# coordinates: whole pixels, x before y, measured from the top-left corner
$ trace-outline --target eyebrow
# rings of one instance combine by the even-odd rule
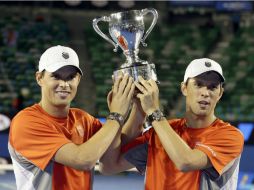
[[[198,83],[203,86],[208,86],[206,87],[210,86],[208,87],[212,86],[216,86],[216,87],[220,85],[220,82],[218,81],[208,81],[200,79],[195,79],[194,82],[197,83]]]
[[[55,77],[59,77],[60,75],[59,74],[54,72],[53,74],[52,72],[50,76]]]
[[[69,78],[74,78],[78,73],[79,72],[74,72],[69,74],[65,74],[61,75],[60,73],[55,72],[50,74],[52,75],[50,76],[54,77],[64,80],[68,79]]]

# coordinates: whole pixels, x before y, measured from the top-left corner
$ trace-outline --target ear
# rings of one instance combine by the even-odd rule
[[[42,81],[41,81],[43,77],[43,76],[42,72],[37,71],[35,74],[35,77],[38,85],[41,86],[42,85]]]
[[[78,75],[78,86],[79,84],[81,79],[81,75],[79,73]]]
[[[220,89],[220,93],[217,101],[219,101],[221,98],[224,92],[224,89],[221,85]]]
[[[186,83],[182,82],[181,85],[181,91],[184,96],[187,96],[187,88]]]

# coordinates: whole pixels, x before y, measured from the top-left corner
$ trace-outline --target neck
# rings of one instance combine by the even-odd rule
[[[198,116],[194,116],[186,115],[186,123],[187,127],[196,128],[202,128],[209,127],[216,119],[215,115],[203,117]]]
[[[50,115],[54,117],[63,118],[67,116],[68,115],[69,107],[70,106],[58,106],[50,105],[45,102],[41,101],[40,103],[39,101],[39,105],[43,108],[42,109],[45,111]]]

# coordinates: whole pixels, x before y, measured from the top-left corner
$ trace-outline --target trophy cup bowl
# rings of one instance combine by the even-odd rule
[[[148,63],[148,61],[141,60],[138,56],[140,41],[145,48],[147,46],[145,40],[153,28],[156,23],[158,18],[158,14],[156,10],[152,8],[148,8],[150,9],[134,10],[114,13],[109,16],[104,16],[97,18],[93,19],[93,27],[96,32],[103,38],[114,46],[114,50],[116,53],[119,46],[122,49],[126,59],[125,63],[121,64],[120,68],[114,71],[114,78],[117,78],[119,76],[120,72],[124,73],[128,73],[136,81],[138,81],[138,76],[142,76],[145,80],[152,79],[158,82],[154,63]],[[109,22],[109,33],[112,39],[102,32],[98,26],[98,21]],[[145,31],[144,19],[142,18],[148,13],[153,13],[153,20],[150,26],[146,32]]]

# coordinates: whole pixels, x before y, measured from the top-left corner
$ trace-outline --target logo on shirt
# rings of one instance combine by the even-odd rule
[[[79,124],[76,128],[80,137],[84,137],[84,128],[80,125]]]
[[[215,151],[210,147],[201,143],[202,142],[196,142],[196,146],[200,146],[205,148],[211,152],[214,157],[216,157],[217,156]]]

